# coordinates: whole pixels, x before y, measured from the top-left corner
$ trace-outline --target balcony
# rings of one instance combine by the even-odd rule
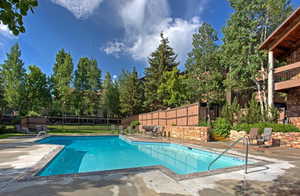
[[[276,68],[274,72],[275,90],[278,91],[285,91],[285,90],[297,87],[300,87],[300,62],[299,62]]]

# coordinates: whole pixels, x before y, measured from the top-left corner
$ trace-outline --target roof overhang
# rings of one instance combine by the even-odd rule
[[[279,56],[283,55],[292,49],[299,46],[300,44],[300,8],[299,8],[292,13],[272,34],[260,45],[259,49],[262,50],[273,51],[275,56]]]

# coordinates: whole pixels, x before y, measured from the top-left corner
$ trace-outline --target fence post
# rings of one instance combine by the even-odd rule
[[[200,124],[201,120],[201,106],[200,102],[197,103],[198,107],[198,124]]]
[[[177,125],[177,108],[175,109],[176,117],[176,127]]]
[[[186,126],[189,126],[189,106],[186,106]]]

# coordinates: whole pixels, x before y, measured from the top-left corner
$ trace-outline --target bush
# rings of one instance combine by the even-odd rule
[[[242,121],[246,123],[257,123],[263,120],[264,120],[264,116],[262,115],[260,106],[258,102],[257,101],[254,96],[253,96],[251,100],[249,102],[247,107],[247,111],[243,117]]]
[[[294,126],[295,125],[287,124],[281,124],[265,122],[262,122],[258,123],[250,124],[244,123],[233,126],[233,130],[240,131],[244,131],[249,132],[251,128],[259,128],[260,133],[262,133],[264,128],[272,128],[273,130],[273,132],[300,132],[300,129]]]
[[[26,117],[39,117],[42,116],[38,113],[34,111],[29,111],[26,115]]]
[[[0,135],[2,133],[6,133],[7,132],[6,127],[5,125],[1,124],[0,125]]]
[[[139,124],[140,126],[140,122],[137,120],[133,120],[132,122],[131,120],[130,126],[134,128],[138,126]]]
[[[221,113],[221,117],[222,117],[228,120],[231,124],[238,123],[240,122],[241,114],[241,109],[239,104],[238,103],[236,97],[231,104],[226,104],[222,109]]]
[[[215,122],[213,124],[213,129],[214,133],[218,135],[223,137],[227,137],[230,134],[231,126],[230,122],[224,118],[217,118]]]
[[[203,127],[209,127],[212,125],[208,122],[203,121],[199,123],[198,126]]]

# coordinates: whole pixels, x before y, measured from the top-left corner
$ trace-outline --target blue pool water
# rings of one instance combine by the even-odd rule
[[[178,144],[156,143],[134,142],[128,141],[121,137],[115,136],[107,136],[63,137],[65,136],[59,137],[49,137],[39,141],[39,143],[46,144],[57,144],[65,146],[63,150],[37,175],[42,176],[46,176],[62,174],[67,174],[87,172],[131,168],[146,166],[161,165],[169,169],[178,174],[188,174],[198,172],[207,171],[208,165],[218,154],[197,149],[192,149]],[[222,168],[243,165],[243,161],[234,157],[228,156],[222,156],[212,167],[212,169]]]

